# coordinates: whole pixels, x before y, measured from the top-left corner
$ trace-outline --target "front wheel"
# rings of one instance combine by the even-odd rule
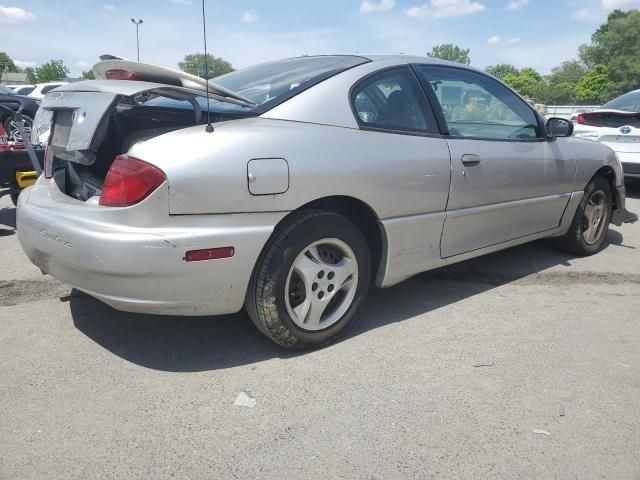
[[[278,229],[265,248],[254,270],[247,294],[246,303],[248,313],[260,331],[277,343],[287,348],[300,350],[325,345],[344,332],[356,315],[368,292],[371,279],[370,255],[367,244],[359,229],[347,218],[333,213],[317,211],[296,213],[284,227]]]
[[[612,213],[612,197],[609,183],[602,177],[594,177],[585,188],[585,194],[579,205],[570,228],[566,235],[556,240],[557,247],[568,253],[579,256],[586,256],[594,254],[602,249],[607,234]]]

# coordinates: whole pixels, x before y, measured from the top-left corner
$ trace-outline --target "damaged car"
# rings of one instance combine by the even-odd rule
[[[638,217],[626,210],[622,168],[614,152],[606,146],[572,137],[572,123],[563,119],[545,120],[511,88],[481,71],[453,63],[423,57],[334,55],[286,59],[236,71],[207,81],[176,70],[117,59],[103,61],[93,67],[97,80],[72,83],[46,95],[31,132],[35,143],[47,144],[44,174],[19,197],[17,219],[18,237],[29,259],[43,271],[119,310],[167,315],[221,315],[245,309],[259,330],[277,343],[293,350],[329,344],[352,323],[372,286],[388,287],[425,271],[542,238],[554,237],[559,247],[576,255],[593,255],[603,247],[610,223],[634,222]]]

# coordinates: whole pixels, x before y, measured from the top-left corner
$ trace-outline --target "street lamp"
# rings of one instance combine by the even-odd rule
[[[133,18],[131,18],[131,22],[136,25],[136,29],[137,47],[137,60],[139,63],[140,59],[139,38],[139,27],[143,22],[142,18],[137,21]]]

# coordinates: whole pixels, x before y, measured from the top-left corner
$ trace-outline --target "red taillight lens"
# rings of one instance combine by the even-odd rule
[[[591,116],[590,116],[583,114],[579,114],[577,117],[577,123],[582,125],[593,126],[602,126]]]
[[[107,79],[112,80],[125,80],[140,81],[144,81],[143,77],[133,72],[125,70],[119,69],[114,69],[106,71],[105,75]]]
[[[165,174],[158,168],[148,163],[126,155],[119,155],[115,159],[108,172],[104,182],[99,204],[103,206],[121,207],[135,204],[146,198],[166,180]]]

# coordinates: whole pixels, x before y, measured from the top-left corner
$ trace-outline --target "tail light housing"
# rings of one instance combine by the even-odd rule
[[[577,123],[583,125],[600,127],[602,125],[596,121],[593,117],[594,116],[583,114],[579,114],[577,117]]]
[[[144,161],[125,155],[119,155],[115,159],[106,176],[99,202],[101,206],[120,207],[134,205],[145,199],[162,184],[166,181],[166,176],[162,170]]]

